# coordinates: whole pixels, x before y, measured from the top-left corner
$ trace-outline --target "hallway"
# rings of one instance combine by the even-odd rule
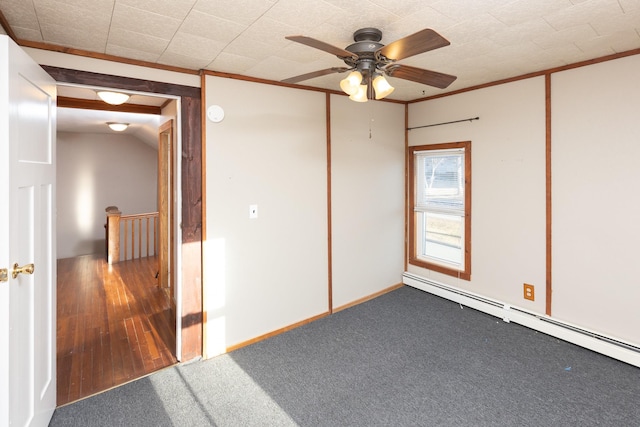
[[[175,326],[170,323],[169,303],[163,291],[156,285],[157,258],[153,257],[125,261],[109,266],[102,255],[87,255],[57,260],[58,275],[57,284],[57,406],[63,405],[111,388],[176,363],[175,352]]]

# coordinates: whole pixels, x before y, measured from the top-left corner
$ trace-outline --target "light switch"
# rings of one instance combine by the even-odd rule
[[[258,218],[258,206],[257,204],[253,204],[249,206],[249,218],[252,219]]]

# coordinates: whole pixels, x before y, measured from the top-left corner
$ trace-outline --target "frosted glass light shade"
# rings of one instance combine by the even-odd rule
[[[121,132],[127,129],[129,125],[128,123],[119,123],[109,122],[107,124],[111,130],[118,132]]]
[[[367,93],[368,86],[366,85],[359,85],[359,87],[357,91],[353,94],[349,96],[349,100],[350,99],[357,102],[368,102]]]
[[[375,90],[376,96],[375,94],[375,99],[383,99],[394,91],[394,89],[388,82],[383,75],[378,75],[373,81],[373,86]]]
[[[118,105],[122,104],[128,100],[130,96],[127,94],[115,92],[105,91],[97,91],[97,95],[105,102],[112,105]]]
[[[348,94],[351,95],[355,94],[358,90],[363,78],[362,74],[358,71],[352,71],[347,77],[340,82],[340,86],[343,91]]]

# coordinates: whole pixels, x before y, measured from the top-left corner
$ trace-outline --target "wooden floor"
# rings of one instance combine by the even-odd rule
[[[153,257],[123,262],[109,266],[102,256],[89,255],[80,257],[58,260],[57,301],[57,402],[59,406],[116,386],[175,363],[175,326],[170,325],[169,304],[162,289],[158,288],[156,279],[157,259]]]

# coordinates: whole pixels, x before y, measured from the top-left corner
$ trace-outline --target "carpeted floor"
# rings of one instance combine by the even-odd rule
[[[640,369],[512,323],[507,324],[498,319],[409,287],[404,287],[365,303],[272,338],[213,359],[170,368],[121,387],[56,410],[50,426],[465,426],[640,426]]]

